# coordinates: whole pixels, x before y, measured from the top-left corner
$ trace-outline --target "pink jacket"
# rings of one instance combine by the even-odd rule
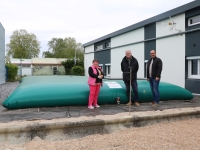
[[[89,76],[88,79],[88,84],[91,85],[96,85],[95,80],[96,82],[96,78],[93,78]],[[94,66],[91,66],[93,70],[93,73],[96,74],[97,74],[97,71]],[[102,68],[98,67],[99,70],[102,70],[100,69]],[[102,86],[102,83],[101,84]]]

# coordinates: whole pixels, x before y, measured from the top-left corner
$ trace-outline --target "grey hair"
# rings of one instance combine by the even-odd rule
[[[156,50],[151,50],[150,52],[154,51],[156,54]]]
[[[131,50],[127,50],[126,49],[125,54],[128,52],[130,52],[132,54]]]

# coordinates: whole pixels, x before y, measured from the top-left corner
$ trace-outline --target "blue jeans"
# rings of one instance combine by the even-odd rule
[[[153,96],[153,100],[154,98],[153,102],[156,102],[158,104],[160,99],[159,86],[160,78],[157,82],[155,78],[151,78],[150,76],[149,81],[150,85]]]
[[[138,102],[138,85],[136,80],[132,80],[132,81],[131,85],[134,93],[134,102]],[[128,98],[129,101],[130,97],[130,81],[124,81],[126,88],[126,94]],[[133,98],[131,98],[131,99],[133,103]]]

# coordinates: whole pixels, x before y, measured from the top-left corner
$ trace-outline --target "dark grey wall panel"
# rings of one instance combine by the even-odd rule
[[[185,63],[185,89],[189,90],[190,92],[200,94],[200,80],[198,79],[188,79],[188,60],[186,60]]]
[[[199,7],[189,10],[185,12],[185,18],[186,16],[185,23],[186,31],[189,30],[193,29],[200,28],[200,24],[191,26],[188,26],[188,19],[195,16],[200,15],[200,5]]]
[[[145,35],[144,34],[145,40],[153,38],[156,38],[156,23],[152,23],[152,24],[147,25],[144,27]]]
[[[200,94],[200,80],[192,79],[186,79],[185,84],[185,88],[191,92],[194,93]]]
[[[144,58],[146,59],[144,60],[149,60],[150,58],[150,51],[152,50],[156,50],[156,40],[152,40],[154,41],[148,41],[144,43],[144,48],[145,46],[144,50],[145,48],[145,53],[143,54],[145,54]]]
[[[200,56],[200,31],[196,31],[196,32],[187,33],[186,36],[186,43],[185,41],[186,45],[186,56]]]
[[[200,14],[200,6],[198,7],[197,7],[193,9],[191,9],[185,12],[185,17],[188,18],[195,16]]]
[[[94,58],[98,59],[99,60],[99,64],[103,64],[103,70],[105,70],[105,64],[107,64],[111,63],[111,50],[106,50],[102,51],[99,51],[94,53]]]

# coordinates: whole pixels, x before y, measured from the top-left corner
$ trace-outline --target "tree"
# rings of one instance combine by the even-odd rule
[[[68,59],[66,60],[61,62],[62,66],[63,65],[65,69],[65,74],[67,75],[71,74],[71,70],[72,68],[77,66],[80,67],[84,68],[84,61],[83,60],[79,60],[76,62],[76,66],[73,59]]]
[[[48,51],[43,52],[43,57],[48,58],[74,58],[76,52],[76,58],[82,60],[84,59],[83,47],[81,43],[77,43],[75,39],[76,38],[67,37],[69,38],[63,38],[65,39],[59,38],[52,38],[52,40],[48,42],[49,49],[48,50]]]
[[[37,39],[35,35],[32,33],[28,33],[26,30],[22,29],[20,30],[15,30],[11,36],[10,37],[10,43],[6,44],[7,55],[10,56],[12,56],[14,58],[19,58],[30,59],[34,57],[38,57],[38,56],[40,52],[40,43]]]
[[[84,68],[80,66],[76,66],[72,67],[72,69],[70,71],[70,72],[72,75],[76,75],[83,76],[84,74]]]
[[[74,60],[73,59],[69,59],[64,61],[63,61],[60,63],[64,66],[65,70],[65,74],[67,75],[71,74],[70,73],[71,68],[74,66]]]

